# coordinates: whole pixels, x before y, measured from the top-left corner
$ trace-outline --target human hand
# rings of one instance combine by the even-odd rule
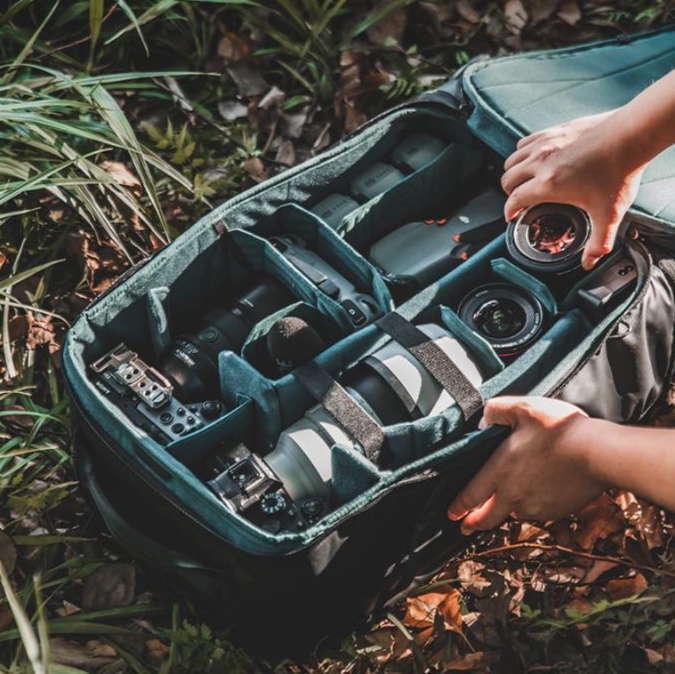
[[[584,506],[604,490],[605,484],[591,474],[586,453],[587,441],[594,430],[593,425],[597,420],[591,419],[579,408],[559,400],[537,397],[514,397],[491,398],[485,405],[484,422],[488,424],[508,425],[514,430],[449,506],[448,517],[452,520],[464,519],[461,531],[467,535],[478,529],[493,529],[511,514],[520,519],[544,520],[561,518]]]
[[[574,205],[588,212],[592,223],[591,234],[583,252],[582,267],[587,270],[591,269],[601,257],[612,250],[620,222],[636,196],[644,165],[635,166],[636,158],[625,121],[612,112],[580,118],[533,134],[520,140],[515,151],[505,162],[501,186],[509,196],[504,209],[505,218],[509,221],[515,218],[521,210],[543,202],[564,203]]]

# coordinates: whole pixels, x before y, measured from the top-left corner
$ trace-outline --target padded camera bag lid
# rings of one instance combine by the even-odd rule
[[[625,104],[649,85],[675,68],[675,24],[661,29],[563,49],[526,53],[474,63],[466,69],[463,79],[464,90],[473,105],[468,124],[480,138],[504,157],[512,152],[518,139],[533,132],[579,117],[607,111]],[[645,172],[640,190],[631,212],[647,217],[650,225],[672,234],[675,227],[675,147],[671,147],[652,161]]]

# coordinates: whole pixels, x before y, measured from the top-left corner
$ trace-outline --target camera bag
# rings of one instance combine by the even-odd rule
[[[448,214],[490,185],[498,187],[502,163],[521,136],[575,117],[604,111],[623,104],[675,65],[675,29],[671,28],[576,47],[475,62],[440,88],[382,114],[318,156],[222,204],[162,250],[127,272],[75,320],[63,349],[63,368],[77,414],[76,457],[78,472],[115,539],[173,587],[243,635],[262,635],[268,647],[288,648],[345,627],[393,603],[442,566],[466,541],[445,514],[450,501],[509,432],[501,427],[476,428],[484,400],[500,394],[554,395],[579,405],[590,414],[623,423],[640,423],[660,403],[673,372],[675,179],[675,151],[664,152],[647,169],[637,201],[627,216],[619,252],[561,294],[510,260],[501,223],[486,246],[404,301],[367,257],[368,247],[405,224]],[[102,392],[91,367],[120,343],[155,368],[179,336],[189,333],[209,311],[240,296],[262,278],[272,278],[290,292],[294,301],[255,322],[241,350],[223,350],[217,358],[219,397],[225,412],[195,431],[163,443]],[[264,460],[284,432],[318,403],[355,441],[335,439],[331,447],[331,505],[322,516],[301,529],[272,532],[225,505],[199,471],[218,447],[243,445]],[[443,409],[401,423],[379,424],[336,382],[392,339],[416,359],[454,401]],[[544,331],[516,358],[503,359],[458,317],[458,306],[467,293],[488,282],[507,282],[536,296],[547,319]],[[331,194],[349,194],[356,179],[389,161],[401,142],[420,131],[442,140],[445,148],[387,188],[363,201],[330,226],[311,209]],[[296,235],[373,301],[381,317],[360,328],[349,311],[293,264],[269,238]],[[277,320],[298,317],[319,330],[327,345],[307,363],[279,375],[260,361],[261,348]],[[638,277],[630,293],[595,316],[579,302],[579,289],[593,289],[614,259],[629,259]],[[427,324],[438,324],[462,345],[484,375],[478,385],[419,328]]]

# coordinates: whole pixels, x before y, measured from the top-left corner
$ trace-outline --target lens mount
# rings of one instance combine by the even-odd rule
[[[544,310],[539,300],[526,290],[509,283],[492,283],[477,288],[466,295],[459,305],[458,312],[459,318],[490,344],[499,356],[506,357],[517,355],[529,347],[540,335],[544,322]]]
[[[569,204],[543,203],[529,208],[515,221],[509,223],[506,235],[506,242],[509,253],[516,262],[530,271],[560,274],[570,271],[579,266],[583,249],[590,235],[591,223],[588,214],[583,210]]]

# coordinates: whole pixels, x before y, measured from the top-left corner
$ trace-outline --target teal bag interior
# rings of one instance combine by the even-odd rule
[[[550,394],[594,351],[624,311],[650,281],[652,261],[637,249],[628,251],[639,273],[635,292],[598,321],[590,320],[570,295],[556,299],[540,280],[509,262],[503,234],[404,302],[395,303],[379,270],[367,258],[372,242],[408,222],[451,212],[469,196],[497,183],[502,159],[491,148],[505,154],[521,134],[580,113],[598,111],[590,86],[564,84],[564,72],[574,82],[594,79],[581,64],[593,65],[606,74],[608,106],[620,101],[620,83],[634,70],[652,79],[675,50],[669,43],[673,33],[661,32],[634,41],[641,56],[619,62],[611,54],[622,45],[611,43],[548,54],[517,56],[471,67],[464,82],[476,108],[470,120],[471,132],[456,111],[422,100],[391,112],[323,154],[221,205],[81,314],[69,332],[63,352],[65,373],[81,412],[144,474],[164,482],[169,496],[224,539],[250,552],[265,554],[289,553],[313,542],[407,478],[437,467],[447,466],[494,432],[464,426],[456,403],[434,414],[383,427],[392,462],[376,466],[355,443],[334,442],[331,460],[333,499],[331,511],[304,532],[272,534],[227,508],[206,485],[200,467],[215,445],[242,442],[263,457],[273,448],[280,433],[303,417],[316,403],[292,373],[278,376],[255,364],[258,353],[277,317],[292,316],[325,322],[326,348],[313,360],[337,380],[390,340],[374,323],[356,330],[339,304],[321,292],[265,239],[288,231],[303,237],[362,292],[370,293],[383,313],[394,309],[415,325],[439,324],[463,346],[480,369],[483,381],[477,388],[484,399],[504,393]],[[282,284],[294,301],[256,322],[240,351],[222,351],[218,357],[219,387],[228,412],[201,429],[164,446],[128,422],[123,413],[94,387],[89,365],[121,341],[153,366],[176,337],[190,331],[201,316],[236,296],[263,273]],[[486,341],[468,328],[456,313],[463,297],[478,286],[505,280],[538,296],[545,310],[545,323],[540,338],[519,356],[503,361]],[[329,194],[348,191],[351,180],[373,162],[386,161],[398,142],[421,130],[448,144],[442,153],[392,187],[363,203],[332,228],[310,209]],[[567,91],[589,107],[565,103]],[[532,82],[542,83],[538,95]]]
[[[474,107],[468,124],[480,138],[503,156],[511,154],[519,137],[580,117],[608,111],[624,105],[650,84],[670,72],[675,66],[675,29],[672,25],[655,31],[563,49],[519,54],[499,59],[478,62],[469,66],[463,76],[464,89]],[[675,147],[671,147],[653,160],[646,169],[640,189],[631,211],[634,215],[647,217],[649,224],[662,224],[669,235],[675,225]]]

